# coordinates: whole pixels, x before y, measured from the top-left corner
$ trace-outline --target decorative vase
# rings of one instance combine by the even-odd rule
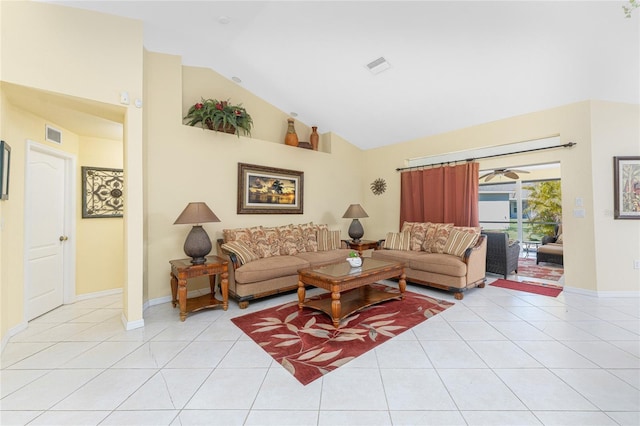
[[[362,264],[362,258],[358,257],[350,257],[346,259],[349,263],[351,267],[360,267]]]
[[[317,151],[318,149],[319,139],[319,135],[317,132],[317,126],[312,126],[312,132],[310,135],[310,142],[313,150]]]
[[[287,120],[288,122],[288,126],[287,133],[285,137],[285,144],[288,145],[292,146],[297,147],[299,143],[297,135],[295,129],[294,125],[294,121],[291,117]]]

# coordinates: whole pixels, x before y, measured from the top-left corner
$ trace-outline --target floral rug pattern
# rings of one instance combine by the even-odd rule
[[[518,276],[527,277],[557,281],[563,276],[564,272],[563,266],[550,263],[543,263],[536,265],[536,259],[519,258],[518,265]]]
[[[397,335],[451,307],[453,303],[406,291],[404,300],[390,300],[364,309],[342,320],[337,330],[327,314],[308,308],[299,311],[297,300],[285,304],[231,319],[231,320],[304,385],[341,366]],[[397,288],[380,284],[374,284],[381,290],[397,293]],[[330,297],[329,292],[316,297]]]

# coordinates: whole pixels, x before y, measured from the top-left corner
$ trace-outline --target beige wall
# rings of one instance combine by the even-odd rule
[[[105,117],[113,117],[116,109],[122,110],[114,115],[123,116],[123,165],[133,164],[124,176],[126,180],[124,233],[126,263],[121,281],[125,291],[125,315],[128,327],[142,324],[143,259],[142,240],[143,211],[142,206],[142,111],[132,106],[119,106],[119,93],[128,90],[131,99],[142,98],[143,51],[142,44],[142,24],[136,21],[38,2],[0,2],[0,35],[2,51],[0,70],[2,82],[46,91],[62,98],[69,97],[100,102],[87,107],[87,112]],[[15,248],[18,254],[22,253],[23,242],[22,238],[24,190],[24,142],[30,136],[19,123],[27,114],[14,114],[3,95],[3,105],[0,137],[12,141],[12,164],[11,199],[3,203],[2,217],[5,221],[2,246]],[[3,250],[0,288],[2,303],[9,306],[6,318],[3,310],[2,339],[6,339],[7,331],[24,321],[20,305],[23,283],[22,272],[12,272],[16,265],[22,265],[22,259],[15,263],[10,254]],[[34,140],[41,139],[41,131]]]
[[[485,169],[560,161],[561,165],[565,240],[565,285],[583,290],[603,292],[638,291],[639,271],[633,270],[631,260],[640,258],[638,239],[640,232],[640,221],[614,221],[606,211],[612,208],[610,189],[612,185],[612,155],[638,155],[638,106],[613,104],[602,102],[583,102],[511,118],[364,152],[365,181],[370,182],[379,176],[387,180],[389,188],[385,194],[377,197],[365,188],[365,201],[376,236],[382,238],[387,230],[397,230],[399,225],[399,205],[400,175],[395,169],[404,166],[407,159],[417,157],[531,140],[560,134],[561,143],[577,142],[575,147],[482,160],[479,168]],[[586,218],[573,217],[574,201],[578,197],[583,199]],[[603,237],[609,244],[600,242]]]
[[[621,291],[638,292],[640,288],[640,270],[633,270],[633,261],[640,258],[640,220],[613,220],[613,156],[640,156],[640,107],[602,102],[593,102],[591,130],[592,134],[591,183],[593,194],[594,237],[597,242],[595,249],[596,267],[596,277],[599,291]]]
[[[190,201],[205,201],[222,221],[218,223],[210,223],[203,225],[212,239],[220,238],[224,228],[260,225],[268,226],[307,222],[328,223],[332,229],[340,229],[346,239],[349,220],[341,218],[349,204],[361,202],[361,189],[364,183],[360,175],[364,164],[354,160],[362,156],[362,151],[335,135],[324,135],[322,143],[331,145],[331,153],[314,151],[283,145],[287,114],[271,107],[259,98],[244,90],[234,93],[235,84],[212,71],[182,67],[180,58],[149,52],[145,58],[146,111],[147,117],[145,190],[147,202],[147,210],[148,296],[150,300],[170,295],[168,276],[170,259],[185,258],[182,247],[190,227],[183,225],[172,225],[175,219]],[[236,215],[237,162],[304,171],[304,215]],[[182,124],[183,108],[182,87],[186,92],[201,93],[203,97],[230,98],[235,102],[242,102],[253,117],[273,117],[273,120],[260,119],[260,133],[257,126],[252,138],[224,134]],[[297,132],[302,136],[304,127],[296,125]],[[256,134],[261,134],[271,139],[257,139]],[[184,108],[196,101],[184,101]]]
[[[82,218],[82,203],[80,199],[82,192],[81,166],[112,168],[123,168],[123,146],[122,141],[118,141],[88,137],[80,137],[77,178],[77,209],[76,232],[77,247],[76,258],[76,295],[87,294],[122,288],[124,273],[124,234],[122,218]]]

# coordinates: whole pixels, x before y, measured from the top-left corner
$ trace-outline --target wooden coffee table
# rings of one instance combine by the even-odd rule
[[[300,310],[306,307],[316,309],[324,312],[331,317],[334,327],[339,328],[340,320],[366,307],[391,299],[404,299],[404,294],[406,287],[406,277],[403,263],[377,260],[370,258],[363,258],[363,263],[361,267],[353,268],[345,261],[323,266],[302,269],[298,271],[298,297]],[[389,293],[378,290],[370,285],[380,280],[399,277],[399,293]],[[306,293],[305,284],[331,291],[331,298],[315,299],[305,299]]]

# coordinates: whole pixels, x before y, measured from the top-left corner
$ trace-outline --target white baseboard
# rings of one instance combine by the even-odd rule
[[[28,328],[28,322],[24,321],[14,327],[9,329],[6,334],[2,339],[0,342],[0,353],[3,351],[6,345],[11,337]]]
[[[598,291],[590,290],[579,288],[564,286],[563,291],[570,293],[578,294],[591,297],[602,298],[640,298],[640,292],[636,291]]]
[[[74,301],[75,302],[101,297],[119,294],[123,294],[123,288],[118,288],[120,289],[115,289],[107,290],[96,292],[83,294],[75,296]]]
[[[144,327],[144,319],[142,319],[134,321],[128,321],[128,320],[124,314],[125,313],[122,313],[121,318],[121,320],[123,324],[126,331],[134,330],[135,329]]]

